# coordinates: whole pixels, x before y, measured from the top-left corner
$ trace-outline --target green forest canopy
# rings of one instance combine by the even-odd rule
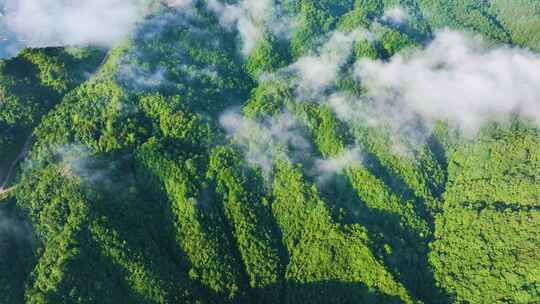
[[[366,91],[347,74],[355,61],[365,57],[386,60],[398,52],[427,45],[438,30],[445,27],[480,34],[492,45],[510,44],[540,52],[540,8],[537,1],[413,0],[280,0],[283,16],[296,21],[290,34],[282,36],[268,28],[246,59],[241,53],[241,34],[221,25],[217,15],[207,10],[205,1],[198,1],[190,14],[165,6],[158,7],[141,21],[130,37],[111,49],[80,47],[25,49],[15,57],[0,62],[0,174],[2,185],[0,208],[0,303],[215,303],[220,302],[321,303],[540,303],[540,131],[532,122],[514,116],[509,122],[489,122],[473,138],[465,137],[441,120],[411,154],[395,153],[391,131],[343,121],[326,105],[297,97],[293,78],[273,79],[260,76],[282,70],[319,47],[335,31],[371,30],[375,37],[370,41],[356,41],[332,89],[360,97]],[[353,144],[361,148],[362,160],[324,177],[313,173],[320,160],[338,157]],[[222,114],[238,110],[253,138],[229,136]],[[267,166],[253,165],[245,150],[269,139],[267,148],[255,151],[272,156]],[[407,24],[384,23],[385,13],[398,6],[408,14]],[[284,139],[271,124],[289,112],[283,123],[295,127]]]

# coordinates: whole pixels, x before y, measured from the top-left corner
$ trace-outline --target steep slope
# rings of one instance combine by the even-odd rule
[[[533,15],[525,24],[512,19],[516,11],[536,6],[524,0],[512,5],[500,1],[368,0],[317,1],[291,0],[256,6],[243,2],[194,1],[189,10],[160,5],[139,23],[135,32],[110,50],[90,48],[48,48],[22,51],[17,57],[0,62],[0,176],[7,191],[0,200],[0,303],[306,303],[534,303],[540,299],[539,213],[540,185],[540,134],[536,123],[513,113],[508,120],[483,124],[475,134],[467,134],[441,118],[433,123],[416,116],[402,125],[400,118],[411,114],[393,103],[396,113],[365,110],[378,105],[368,98],[371,89],[357,78],[357,63],[368,58],[384,63],[430,45],[438,30],[446,26],[483,35],[493,49],[507,42],[537,50],[535,32],[523,29],[536,26]],[[248,55],[245,51],[246,38],[255,44]],[[344,107],[351,100],[360,107]]]

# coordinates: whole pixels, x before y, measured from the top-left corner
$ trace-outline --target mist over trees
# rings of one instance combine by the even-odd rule
[[[537,1],[413,0],[267,0],[85,1],[72,5],[62,0],[0,1],[0,56],[10,57],[0,61],[0,303],[537,303],[540,299],[540,31]]]

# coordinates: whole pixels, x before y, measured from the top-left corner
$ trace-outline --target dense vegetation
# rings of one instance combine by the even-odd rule
[[[220,302],[277,303],[540,303],[540,130],[529,121],[514,116],[511,121],[487,123],[473,138],[463,136],[441,121],[407,154],[395,152],[391,130],[342,120],[326,104],[310,100],[311,96],[298,94],[298,80],[287,74],[287,66],[317,49],[336,31],[348,33],[361,29],[374,33],[372,39],[356,39],[331,88],[354,97],[366,93],[349,75],[355,61],[365,57],[384,60],[401,51],[426,45],[443,26],[482,34],[492,45],[511,44],[540,51],[540,7],[537,1],[415,0],[281,0],[283,20],[294,19],[292,32],[283,36],[259,23],[265,32],[247,57],[242,57],[240,33],[220,25],[218,16],[206,9],[206,1],[198,1],[190,12],[158,6],[139,23],[135,32],[112,49],[81,47],[25,49],[18,56],[0,62],[0,303],[216,303]],[[322,160],[337,158],[360,149],[363,158],[324,175],[318,170]],[[247,137],[231,133],[224,116],[231,115],[250,132]],[[396,6],[407,12],[407,23],[390,22],[384,14]],[[272,124],[291,129],[286,136]]]

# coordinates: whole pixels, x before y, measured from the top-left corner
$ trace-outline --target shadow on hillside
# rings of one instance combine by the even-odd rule
[[[263,288],[251,289],[248,295],[236,297],[232,302],[235,303],[332,303],[358,303],[383,304],[404,303],[398,297],[382,293],[377,290],[367,287],[365,284],[336,281],[320,281],[318,282],[302,283],[288,282],[282,286],[270,286]]]
[[[35,264],[34,249],[31,227],[17,209],[15,198],[11,196],[0,201],[0,252],[1,256],[0,261],[0,303],[24,303],[25,284]]]
[[[368,245],[375,255],[382,260],[392,274],[404,285],[414,298],[421,300],[427,303],[452,303],[451,297],[437,287],[428,259],[429,248],[427,239],[403,225],[403,219],[397,214],[369,207],[366,203],[359,198],[348,177],[344,175],[337,175],[324,186],[320,188],[321,195],[331,208],[334,220],[342,224],[360,224],[368,230],[368,236],[371,241]],[[390,245],[389,249],[386,245]]]
[[[445,186],[447,181],[448,175],[448,161],[445,148],[438,137],[432,134],[427,141],[427,146],[430,152],[431,152],[442,171],[444,175],[440,185],[430,185],[430,189],[433,195],[437,199],[439,199],[445,191]]]
[[[414,191],[405,181],[402,177],[395,174],[386,165],[382,164],[378,157],[374,154],[366,151],[364,153],[366,168],[370,171],[372,175],[382,180],[387,187],[399,198],[404,201],[412,200],[415,213],[423,219],[427,221],[431,229],[433,226],[434,220],[430,212],[425,198],[417,196]]]
[[[200,290],[204,290],[204,286],[188,278],[189,264],[188,259],[178,245],[175,237],[176,233],[173,220],[174,216],[168,207],[167,200],[163,193],[154,190],[161,188],[152,184],[142,169],[136,168],[135,163],[131,156],[105,154],[95,160],[95,166],[87,168],[100,176],[99,183],[105,182],[111,185],[91,184],[85,191],[92,205],[91,212],[96,219],[96,224],[108,233],[103,241],[104,255],[109,246],[114,247],[119,245],[114,243],[114,239],[121,240],[120,250],[124,251],[124,258],[131,263],[143,262],[136,271],[141,271],[152,278],[158,278],[154,283],[158,284],[166,293],[172,297],[185,291],[195,296]],[[123,277],[128,278],[131,274],[120,265],[116,266],[123,271]],[[146,303],[140,301],[131,303]],[[110,237],[115,234],[115,238]]]

